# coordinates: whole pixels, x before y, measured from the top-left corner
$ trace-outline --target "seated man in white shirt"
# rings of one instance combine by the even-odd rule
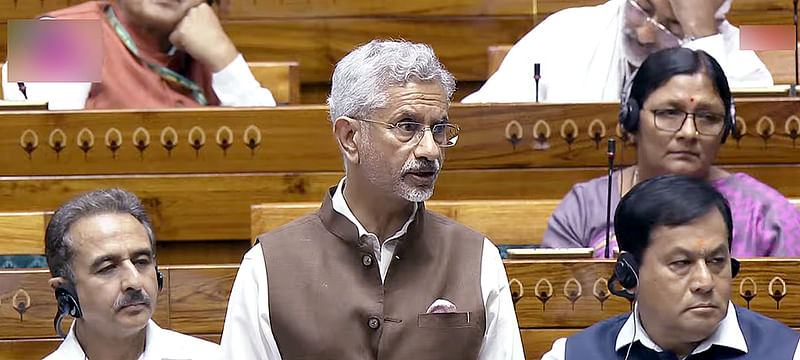
[[[64,340],[56,351],[47,356],[47,360],[117,359],[121,360],[192,359],[221,360],[221,351],[217,344],[161,328],[151,320],[162,284],[162,277],[155,263],[155,240],[152,225],[140,201],[135,195],[120,189],[109,189],[90,192],[71,199],[56,211],[47,226],[45,238],[45,253],[52,277],[48,282],[55,289],[58,306],[55,324],[57,332],[64,338],[60,322],[65,315],[75,318]]]
[[[476,103],[497,102],[614,102],[619,101],[625,83],[649,54],[661,49],[681,46],[696,50],[703,50],[711,55],[721,64],[732,88],[760,87],[771,86],[773,81],[769,71],[754,52],[740,50],[739,30],[724,19],[733,0],[609,0],[604,4],[588,7],[569,8],[550,15],[527,34],[509,51],[499,68],[478,91],[464,98],[462,102]],[[540,79],[537,86],[535,79],[535,64],[540,64]]]
[[[736,305],[730,301],[731,283],[739,268],[738,261],[730,257],[733,223],[729,206],[724,197],[710,185],[698,179],[676,175],[662,175],[644,181],[637,185],[622,198],[617,208],[614,223],[620,248],[623,252],[617,261],[609,289],[617,282],[627,291],[611,290],[618,295],[635,299],[634,312],[607,319],[569,337],[556,340],[551,351],[543,356],[543,360],[607,359],[800,359],[798,348],[799,333],[776,321]]]
[[[346,177],[328,191],[319,210],[258,237],[258,244],[246,253],[236,277],[229,300],[222,339],[224,354],[227,359],[449,359],[514,360],[523,358],[522,345],[506,274],[498,250],[485,236],[454,221],[425,209],[424,201],[432,196],[446,148],[457,144],[459,127],[449,121],[448,110],[456,82],[427,45],[406,42],[375,40],[352,51],[335,66],[329,103],[332,130],[345,164]]]
[[[26,82],[22,84],[8,82],[8,63],[2,68],[3,92],[5,100],[24,100],[48,101],[50,110],[82,109],[151,108],[188,107],[211,105],[234,106],[275,106],[275,101],[270,91],[262,87],[254,77],[244,59],[224,31],[214,10],[206,0],[167,1],[155,0],[117,0],[110,3],[106,1],[90,1],[46,14],[42,19],[100,20],[104,54],[100,83],[44,83]]]

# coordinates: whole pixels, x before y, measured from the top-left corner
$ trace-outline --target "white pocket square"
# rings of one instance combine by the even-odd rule
[[[453,313],[457,311],[456,305],[446,299],[438,298],[430,305],[426,311],[426,313]]]

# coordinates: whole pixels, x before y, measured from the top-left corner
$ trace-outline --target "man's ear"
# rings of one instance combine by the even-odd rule
[[[358,121],[344,116],[336,119],[333,124],[333,133],[346,160],[351,163],[359,164],[358,141],[357,134],[359,130],[359,126]]]
[[[58,287],[68,282],[67,281],[66,279],[62,277],[54,277],[50,279],[49,278],[48,283],[53,290],[54,290]]]

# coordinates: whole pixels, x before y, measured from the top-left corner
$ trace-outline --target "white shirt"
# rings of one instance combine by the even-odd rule
[[[281,356],[272,331],[269,313],[268,290],[266,267],[261,247],[257,244],[246,253],[237,274],[230,296],[221,343],[226,359],[271,360],[280,360]],[[485,360],[525,359],[514,307],[512,302],[505,270],[497,249],[488,239],[484,239],[481,267],[481,291],[485,309],[486,329],[478,359]],[[334,209],[356,225],[360,236],[366,234],[371,235],[382,281],[384,280],[396,247],[396,239],[404,234],[413,219],[413,214],[400,230],[380,245],[376,236],[367,232],[350,210],[342,194],[343,178],[331,199]]]
[[[221,360],[222,356],[220,346],[214,343],[173,331],[160,328],[153,320],[149,320],[146,330],[146,339],[144,352],[140,356],[138,360]],[[87,358],[75,335],[73,322],[65,339],[57,349],[42,360],[86,360]]]
[[[726,315],[712,335],[703,341],[692,351],[691,355],[699,354],[710,349],[712,345],[722,346],[739,350],[745,353],[749,351],[743,334],[739,326],[737,315],[733,303],[729,301],[728,307]],[[665,351],[653,341],[646,332],[642,325],[638,312],[638,302],[634,308],[634,314],[636,314],[636,320],[633,319],[633,315],[629,316],[618,334],[616,339],[615,350],[623,349],[627,352],[627,346],[638,341],[644,346],[657,352]],[[543,355],[542,360],[560,360],[565,359],[566,345],[567,338],[560,338],[554,342],[551,350],[547,353]],[[800,347],[796,348],[793,360],[800,360]]]
[[[624,56],[622,27],[624,20],[624,7],[626,0],[611,0],[599,6],[571,8],[552,14],[534,28],[512,47],[495,74],[490,77],[480,90],[462,99],[466,103],[501,102],[532,102],[536,100],[536,87],[534,79],[534,63],[541,63],[539,101],[567,103],[582,102],[614,102],[619,101],[628,66]],[[770,73],[754,52],[739,50],[739,30],[724,19],[718,28],[719,34],[687,42],[683,46],[694,50],[703,49],[719,62],[727,77],[731,88],[758,87],[771,86],[773,82]]]
[[[276,103],[271,92],[260,84],[255,78],[241,54],[238,54],[234,60],[220,71],[212,74],[211,85],[220,102],[221,106],[275,106]],[[87,82],[65,82],[61,83],[25,82],[26,90],[29,101],[48,101],[48,110],[75,110],[84,109],[92,84]],[[3,94],[4,100],[25,100],[24,96],[20,91],[17,83],[6,82],[7,77],[7,62],[2,65]]]

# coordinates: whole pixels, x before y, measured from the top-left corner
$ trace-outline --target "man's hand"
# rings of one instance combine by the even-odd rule
[[[185,51],[195,59],[210,68],[212,72],[217,72],[223,69],[235,59],[238,53],[233,43],[225,33],[214,10],[204,2],[189,10],[170,35],[169,40],[172,44]]]
[[[725,0],[668,0],[671,6],[675,17],[681,25],[685,37],[692,37],[697,38],[714,35],[718,33],[718,20],[714,17],[716,12]]]

